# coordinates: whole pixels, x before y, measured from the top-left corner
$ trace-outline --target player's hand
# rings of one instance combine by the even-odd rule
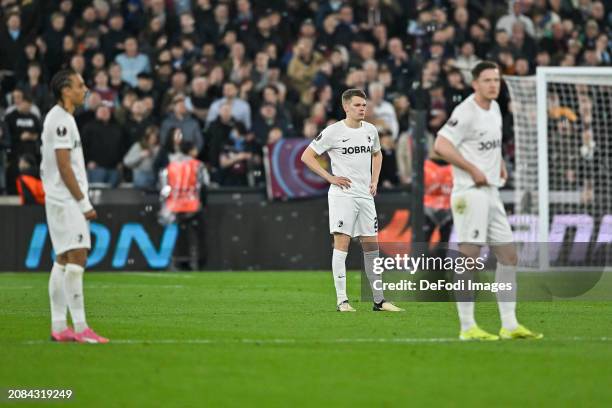
[[[508,175],[507,170],[505,165],[503,165],[501,166],[500,177],[501,179],[506,180],[508,179]]]
[[[476,186],[480,187],[481,186],[486,186],[488,183],[486,177],[483,172],[476,168],[474,168],[471,172],[471,176],[474,181]]]
[[[95,210],[93,209],[85,213],[84,214],[86,220],[93,220],[97,219],[97,214]]]
[[[377,183],[371,182],[369,188],[370,193],[373,197],[376,196],[377,192]]]
[[[330,184],[336,185],[342,189],[347,189],[351,187],[351,180],[348,178],[344,177],[332,176],[330,180],[329,179]]]

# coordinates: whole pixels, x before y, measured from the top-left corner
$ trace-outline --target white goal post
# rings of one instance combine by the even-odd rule
[[[609,166],[612,162],[612,68],[586,67],[538,67],[535,76],[526,77],[504,76],[509,89],[514,123],[515,158],[514,175],[515,197],[515,217],[521,217],[534,223],[532,235],[544,250],[539,252],[539,267],[548,270],[550,257],[548,253],[549,243],[564,238],[568,228],[575,230],[574,242],[595,243],[610,239],[612,232],[612,174]]]

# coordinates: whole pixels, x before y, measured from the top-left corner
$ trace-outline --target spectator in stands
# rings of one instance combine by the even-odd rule
[[[301,38],[295,46],[293,51],[294,53],[289,63],[287,70],[287,74],[297,92],[304,94],[307,90],[311,82],[323,61],[323,57],[317,52],[313,50],[313,40],[309,38]]]
[[[511,0],[509,4],[509,12],[498,20],[496,25],[496,29],[504,30],[509,36],[512,35],[512,30],[513,26],[517,21],[523,24],[526,32],[531,37],[535,37],[535,30],[533,22],[530,18],[523,13],[526,2],[519,0]]]
[[[133,184],[135,188],[150,190],[156,187],[157,181],[157,174],[154,173],[154,161],[159,151],[159,127],[152,125],[146,128],[140,141],[134,143],[123,159],[123,164],[133,170]]]
[[[225,103],[220,107],[218,117],[210,125],[205,132],[207,143],[205,154],[200,156],[202,160],[211,166],[211,176],[214,181],[218,181],[218,177],[217,172],[219,168],[219,158],[224,146],[228,143],[230,134],[235,122],[232,116],[232,108],[229,103]]]
[[[9,105],[5,111],[5,115],[8,115],[14,111],[18,110],[24,98],[25,93],[23,89],[19,88],[15,88],[9,95],[11,95],[6,99],[9,99]],[[30,101],[30,112],[34,115],[39,118],[41,117],[41,112],[37,105],[33,105],[33,98]]]
[[[32,102],[32,98],[24,93],[18,103],[17,108],[10,113],[6,115],[5,120],[10,138],[10,144],[11,148],[8,160],[6,179],[8,192],[12,194],[16,193],[15,181],[18,174],[19,157],[25,154],[31,155],[37,159],[40,159],[40,134],[42,130],[42,125],[38,116],[31,112]]]
[[[21,54],[26,41],[27,41],[21,27],[21,18],[18,12],[11,12],[6,17],[5,22],[5,26],[0,29],[0,51],[0,69],[4,69],[12,71],[14,70]]]
[[[447,116],[451,114],[455,107],[471,94],[471,92],[464,82],[461,72],[458,69],[454,68],[447,73],[446,78],[447,85],[444,91],[444,95],[446,102],[446,110]]]
[[[110,16],[108,22],[108,30],[102,37],[101,46],[102,44],[102,49],[107,60],[111,61],[124,50],[124,43],[128,35],[124,28],[124,19],[121,13],[113,12]]]
[[[277,127],[281,129],[283,136],[286,136],[288,132],[287,125],[277,114],[276,106],[269,103],[264,103],[261,107],[254,121],[253,130],[256,139],[259,143],[264,144],[271,129]]]
[[[138,83],[136,88],[134,90],[140,99],[148,97],[152,97],[154,102],[156,105],[159,101],[159,96],[158,92],[154,89],[154,85],[155,85],[153,76],[149,73],[143,72],[137,75],[137,79]]]
[[[612,65],[612,52],[610,48],[609,38],[607,34],[603,33],[597,37],[595,46],[595,50],[597,55],[597,60],[603,65]]]
[[[530,68],[529,63],[527,59],[523,57],[521,57],[516,59],[515,64],[515,75],[520,76],[525,76],[530,75]]]
[[[102,100],[102,103],[112,109],[113,109],[117,101],[117,93],[114,89],[109,86],[109,74],[103,69],[98,71],[94,75],[94,83],[91,89],[99,94]]]
[[[124,92],[119,105],[114,110],[113,115],[115,119],[120,126],[124,126],[129,116],[130,111],[133,104],[138,98],[137,93],[130,88]],[[101,98],[100,101],[101,104]]]
[[[315,122],[312,122],[314,121],[306,119],[303,124],[302,135],[302,136],[307,139],[311,140],[315,138],[318,134],[319,133],[319,129]]]
[[[33,102],[34,104],[44,111],[46,111],[50,103],[48,87],[44,82],[43,74],[41,65],[37,62],[31,62],[27,68],[27,80],[19,84],[18,87],[24,90],[24,92],[32,96]]]
[[[134,88],[137,84],[137,75],[142,72],[150,72],[151,68],[150,66],[149,57],[145,54],[140,53],[137,39],[134,37],[127,37],[124,42],[124,52],[118,55],[115,60],[120,65],[122,74],[121,79]]]
[[[207,126],[217,118],[221,105],[227,103],[231,104],[232,110],[232,115],[236,120],[241,121],[249,130],[251,127],[251,109],[248,103],[237,96],[238,94],[238,88],[233,82],[228,82],[223,85],[223,97],[216,100],[210,107],[206,120]]]
[[[122,69],[121,65],[116,62],[112,62],[109,64],[109,68],[108,72],[110,77],[109,86],[115,91],[120,99],[123,99],[124,94],[130,86],[128,83],[123,80]]]
[[[414,121],[412,117],[412,113],[409,99],[406,95],[400,94],[395,97],[393,101],[394,107],[398,120],[400,135],[405,132],[410,131],[414,128]]]
[[[51,14],[50,23],[44,33],[43,37],[46,45],[45,63],[49,72],[57,72],[60,68],[63,62],[63,38],[67,31],[66,24],[66,16],[60,12],[55,12]]]
[[[374,114],[379,118],[383,120],[386,126],[391,132],[394,139],[398,138],[399,132],[399,126],[396,114],[392,104],[384,99],[384,86],[379,82],[374,82],[369,85],[368,89],[370,102],[373,106]]]
[[[84,79],[89,80],[89,79],[85,72],[86,68],[86,62],[84,56],[80,54],[75,54],[71,56],[69,65],[74,71],[84,77]]]
[[[244,125],[238,122],[234,126],[227,141],[223,147],[219,157],[219,163],[221,170],[221,185],[228,186],[245,186],[249,184],[249,173],[253,168],[261,166],[261,160],[260,147],[252,133],[248,133]]]
[[[164,120],[161,125],[161,144],[165,146],[167,138],[170,134],[170,129],[175,128],[180,128],[182,133],[182,140],[192,142],[199,152],[204,148],[204,140],[202,134],[201,128],[198,122],[187,110],[185,103],[185,96],[181,94],[175,96],[172,102],[172,110]]]
[[[83,151],[86,163],[88,179],[90,183],[98,183],[105,184],[111,187],[116,187],[121,180],[122,160],[125,153],[128,147],[122,131],[118,124],[112,118],[110,107],[101,104],[96,110],[96,119],[84,126],[82,134]]]
[[[209,93],[209,80],[205,77],[194,77],[191,83],[191,93],[186,99],[186,108],[203,124],[205,124],[209,107],[212,102],[212,97]]]
[[[145,133],[145,130],[155,123],[146,108],[145,102],[142,100],[137,100],[132,103],[129,116],[126,121],[123,127],[126,134],[126,138],[130,146],[141,141],[142,137]]]
[[[171,74],[169,86],[162,95],[161,105],[160,107],[162,112],[166,112],[171,107],[172,101],[176,96],[181,95],[185,96],[189,92],[188,85],[188,80],[186,72],[181,70],[177,70]]]
[[[39,64],[40,67],[44,60],[39,50],[37,45],[33,42],[26,43],[15,64],[15,77],[17,81],[25,82],[28,79],[27,72],[29,65],[34,64]],[[41,70],[41,75],[46,73]]]
[[[395,187],[399,184],[398,169],[396,158],[395,145],[395,141],[392,133],[389,129],[384,129],[379,133],[380,139],[381,151],[383,156],[383,160],[378,186],[381,188],[391,188]]]
[[[537,50],[537,46],[534,39],[526,34],[524,24],[521,22],[516,22],[512,27],[512,32],[510,46],[516,56],[520,56],[524,57],[528,60],[534,60]]]

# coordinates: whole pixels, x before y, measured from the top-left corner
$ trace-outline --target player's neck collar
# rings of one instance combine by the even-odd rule
[[[491,109],[492,103],[493,101],[491,100],[490,99],[488,108],[484,108],[478,101],[477,95],[474,92],[473,101],[478,108],[486,112],[490,111]]]
[[[359,126],[357,127],[353,127],[349,126],[347,122],[347,118],[346,118],[342,120],[342,121],[345,127],[349,128],[350,129],[358,129],[362,127],[363,125],[363,121],[360,120],[359,122]]]
[[[67,109],[61,102],[58,102],[57,105],[58,106],[63,110],[68,113],[68,114],[73,115],[74,111],[74,108],[72,112]]]

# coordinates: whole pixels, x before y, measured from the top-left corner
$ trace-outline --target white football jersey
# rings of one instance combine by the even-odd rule
[[[60,106],[56,104],[48,113],[44,121],[42,136],[42,148],[41,177],[47,200],[55,204],[63,204],[70,201],[75,201],[61,178],[57,164],[55,152],[56,149],[71,149],[70,156],[71,166],[82,193],[86,196],[88,195],[88,184],[80,135],[74,117]]]
[[[501,149],[502,145],[502,118],[499,106],[496,101],[492,101],[489,110],[482,109],[476,102],[473,94],[455,108],[446,124],[440,129],[439,134],[447,138],[458,150],[466,160],[474,165],[484,173],[489,185],[500,187],[502,183],[500,174],[502,157]],[[453,192],[459,192],[471,187],[475,184],[470,174],[453,165]]]
[[[350,128],[341,120],[327,127],[311,142],[310,147],[319,155],[327,152],[331,160],[332,173],[336,176],[349,178],[351,182],[351,188],[343,189],[335,185],[331,185],[328,194],[332,196],[343,196],[372,198],[369,189],[371,178],[372,154],[381,150],[378,132],[375,126],[365,121],[361,121],[361,126],[357,128]]]

